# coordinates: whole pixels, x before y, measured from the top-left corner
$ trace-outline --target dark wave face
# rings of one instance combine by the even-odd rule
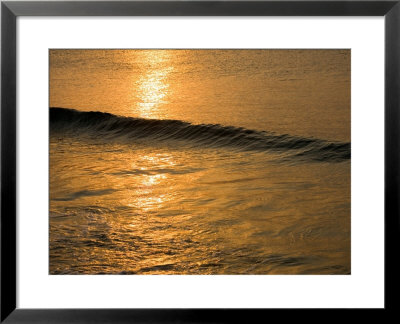
[[[63,108],[50,108],[50,130],[51,134],[67,133],[74,136],[85,135],[95,139],[110,140],[125,142],[130,142],[141,139],[150,140],[158,142],[169,142],[173,141],[197,147],[231,148],[243,151],[277,151],[290,154],[291,157],[315,161],[338,162],[351,159],[351,143],[331,142],[320,139],[298,137],[285,134],[281,136],[271,132],[251,130],[239,127],[227,126],[216,124],[203,124],[197,125],[177,120],[169,120],[147,119],[116,116],[110,113],[96,112],[85,112]]]

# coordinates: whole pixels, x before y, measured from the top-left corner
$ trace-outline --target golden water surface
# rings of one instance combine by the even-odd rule
[[[350,274],[350,50],[50,50],[50,184],[50,274]]]

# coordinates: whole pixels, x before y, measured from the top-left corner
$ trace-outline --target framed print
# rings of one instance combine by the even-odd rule
[[[396,300],[391,297],[398,285],[391,250],[398,245],[399,54],[400,4],[396,1],[131,1],[122,2],[2,1],[2,61],[1,148],[2,152],[1,245],[1,322],[108,322],[231,322],[265,316],[272,309],[339,309],[352,308],[394,310]]]

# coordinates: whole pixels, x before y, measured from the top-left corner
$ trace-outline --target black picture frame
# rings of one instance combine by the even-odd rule
[[[398,255],[400,224],[399,212],[400,208],[399,184],[400,140],[399,134],[400,126],[400,0],[390,1],[262,1],[85,1],[1,1],[1,243],[1,322],[10,323],[158,323],[241,322],[253,323],[282,310],[260,309],[22,309],[16,308],[16,194],[17,190],[16,175],[16,53],[16,20],[18,16],[384,16],[385,20],[385,217],[385,309],[377,310],[381,316],[383,311],[395,311],[397,306],[396,297],[399,285],[396,263]],[[298,314],[305,314],[305,310],[297,310]]]

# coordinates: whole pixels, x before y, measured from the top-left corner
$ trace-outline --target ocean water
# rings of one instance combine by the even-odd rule
[[[350,50],[50,50],[50,201],[49,274],[347,274],[351,273],[350,196],[351,145],[350,140]]]

